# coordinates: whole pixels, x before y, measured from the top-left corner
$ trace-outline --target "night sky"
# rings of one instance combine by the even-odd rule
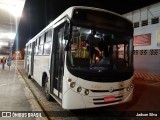
[[[64,11],[71,6],[82,6],[80,5],[87,6],[96,7],[101,8],[112,11],[117,13],[122,14],[150,5],[158,2],[160,0],[26,0],[26,1],[23,12],[23,16],[20,21],[18,29],[18,37],[17,35],[19,45],[18,46],[18,50],[22,49],[25,47],[26,41],[27,43],[29,39],[33,37],[39,32],[52,21],[57,17]],[[13,51],[17,50],[16,47],[17,47],[15,43],[14,42]]]

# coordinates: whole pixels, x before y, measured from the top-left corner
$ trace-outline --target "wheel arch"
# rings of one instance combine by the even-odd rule
[[[48,82],[49,77],[49,73],[48,75],[46,71],[45,70],[42,74],[42,87],[44,87],[46,82]]]
[[[46,72],[43,72],[42,75],[42,87],[46,86],[45,85],[45,83],[47,79],[46,78],[48,77]]]

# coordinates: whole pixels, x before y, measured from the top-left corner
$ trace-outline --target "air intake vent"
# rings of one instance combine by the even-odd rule
[[[148,20],[143,20],[141,24],[141,26],[147,26],[148,24]]]
[[[140,27],[139,26],[139,22],[135,22],[134,24],[134,28]]]
[[[157,18],[152,18],[151,22],[152,24],[156,24],[159,23],[159,17],[155,17]]]
[[[123,97],[124,96],[116,96],[115,98],[116,100],[106,102],[105,103],[104,98],[97,98],[93,99],[94,104],[97,105],[109,104],[118,102],[122,101]]]
[[[108,90],[90,90],[93,92],[111,92]],[[124,88],[119,88],[121,89],[113,89],[113,91],[112,92],[124,90]]]

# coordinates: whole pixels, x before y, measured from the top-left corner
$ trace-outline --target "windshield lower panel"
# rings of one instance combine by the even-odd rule
[[[132,77],[133,73],[133,43],[132,38],[131,36],[112,32],[105,31],[97,29],[92,29],[81,27],[73,26],[72,38],[70,42],[70,49],[67,54],[67,65],[70,72],[74,75],[81,78],[91,81],[97,81],[106,82],[106,81],[110,82],[126,80]]]

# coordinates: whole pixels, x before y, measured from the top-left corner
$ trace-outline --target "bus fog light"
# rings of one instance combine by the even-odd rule
[[[133,85],[130,85],[130,88],[133,88]]]
[[[72,79],[70,78],[68,78],[68,82],[72,82]]]
[[[77,92],[81,92],[82,91],[82,87],[78,87],[77,90]]]
[[[75,87],[75,82],[71,82],[70,87],[73,88]]]
[[[87,88],[84,92],[85,95],[88,95],[89,94],[89,90]]]
[[[126,88],[128,92],[130,89],[130,87],[129,87]]]

